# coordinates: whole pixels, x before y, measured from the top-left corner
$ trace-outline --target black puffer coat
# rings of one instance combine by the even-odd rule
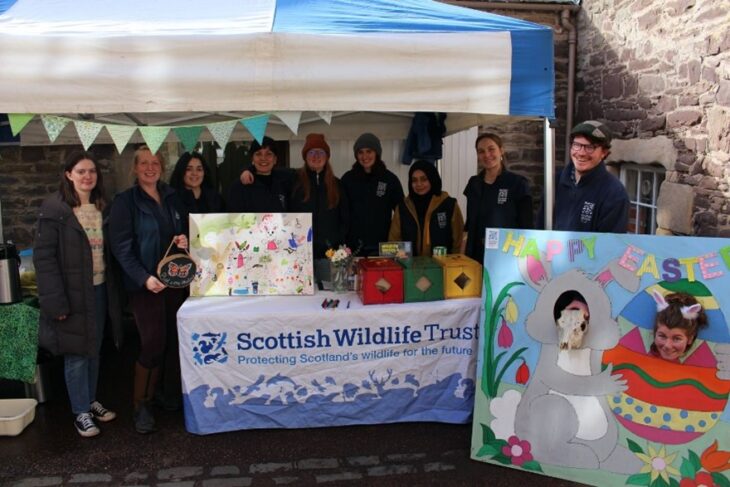
[[[91,248],[86,234],[70,206],[62,201],[60,194],[56,193],[45,200],[41,206],[35,237],[33,257],[37,280],[40,308],[39,337],[41,346],[54,354],[72,354],[88,356],[96,356],[95,296],[93,282],[93,269]],[[108,297],[108,315],[116,347],[121,347],[122,330],[119,276],[114,270],[114,262],[108,249],[107,222],[106,217],[104,221],[105,261],[105,281]],[[68,317],[60,322],[56,318],[62,314]]]

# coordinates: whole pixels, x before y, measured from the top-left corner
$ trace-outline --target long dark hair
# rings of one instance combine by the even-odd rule
[[[66,173],[71,172],[78,163],[83,160],[88,160],[92,161],[96,170],[97,179],[96,184],[90,195],[90,203],[93,203],[99,211],[103,210],[106,205],[106,201],[104,196],[103,179],[98,162],[94,154],[84,150],[73,150],[66,158],[59,187],[61,199],[72,208],[81,206],[81,201],[75,188],[72,181],[67,178]]]
[[[328,209],[336,208],[340,200],[339,188],[331,166],[328,160],[325,164],[323,171],[322,170],[324,183],[327,193]],[[294,189],[301,187],[303,194],[303,202],[309,201],[311,188],[309,171],[306,161],[303,166],[297,170],[297,181]]]
[[[175,188],[177,190],[185,190],[184,177],[189,162],[193,159],[198,159],[202,164],[204,175],[201,185],[209,188],[213,188],[209,169],[207,163],[202,154],[195,152],[185,152],[179,158],[171,175],[169,183],[171,187]]]

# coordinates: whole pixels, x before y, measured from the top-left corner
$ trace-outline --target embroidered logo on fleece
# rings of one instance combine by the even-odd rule
[[[595,206],[595,203],[591,202],[585,201],[582,208],[580,218],[581,223],[587,223],[591,222],[593,218],[593,214]]]
[[[506,203],[508,198],[508,189],[500,189],[498,193],[497,204],[501,205]]]

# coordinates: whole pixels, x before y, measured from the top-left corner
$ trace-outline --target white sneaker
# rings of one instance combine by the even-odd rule
[[[116,418],[116,413],[112,411],[106,409],[102,404],[97,401],[95,401],[90,404],[90,412],[93,416],[96,421],[105,422],[111,421]]]
[[[83,437],[92,437],[98,435],[100,432],[99,428],[96,425],[92,417],[92,414],[87,412],[88,413],[81,413],[77,415],[74,421],[74,424],[79,434]]]

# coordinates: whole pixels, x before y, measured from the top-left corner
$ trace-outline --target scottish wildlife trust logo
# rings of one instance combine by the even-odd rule
[[[227,332],[219,333],[207,332],[201,334],[197,333],[193,333],[191,337],[192,343],[193,359],[199,365],[206,365],[216,362],[224,365],[228,360],[228,353],[225,348],[227,337]]]

